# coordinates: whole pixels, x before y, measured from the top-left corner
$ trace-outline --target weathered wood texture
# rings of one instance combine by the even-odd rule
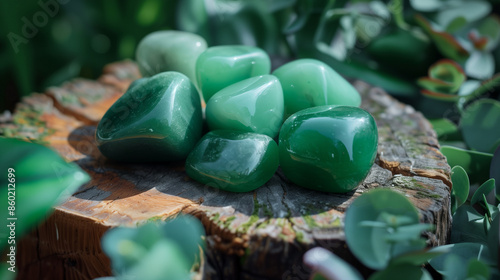
[[[359,81],[355,83],[363,98],[362,106],[376,118],[379,132],[379,146],[377,159],[368,177],[355,191],[344,194],[328,194],[300,188],[289,182],[279,170],[268,183],[251,193],[228,193],[192,181],[184,172],[183,163],[167,164],[120,164],[107,161],[96,148],[94,138],[96,124],[110,105],[122,94],[131,81],[139,77],[136,67],[129,61],[106,66],[103,76],[98,81],[74,80],[58,88],[49,89],[45,94],[36,94],[26,98],[19,104],[11,122],[1,124],[2,133],[7,136],[34,139],[53,147],[67,160],[77,162],[92,178],[91,182],[83,186],[63,204],[55,208],[55,213],[22,242],[20,249],[20,279],[89,279],[110,274],[109,262],[100,249],[100,237],[109,228],[121,225],[134,226],[152,219],[165,219],[182,212],[192,214],[201,220],[207,232],[207,257],[203,272],[206,279],[306,279],[309,273],[302,265],[302,255],[307,249],[317,246],[326,247],[347,260],[358,265],[346,246],[343,229],[343,215],[350,203],[364,192],[374,188],[389,188],[405,194],[419,210],[422,222],[436,224],[436,231],[425,233],[430,247],[447,242],[451,221],[449,209],[450,197],[450,168],[440,152],[435,133],[428,121],[411,107],[397,101],[382,91]],[[130,111],[138,104],[130,104]]]

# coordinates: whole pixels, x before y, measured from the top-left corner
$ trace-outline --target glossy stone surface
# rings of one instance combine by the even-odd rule
[[[377,154],[378,136],[377,128],[373,117],[367,112],[357,107],[349,106],[330,106],[326,105],[307,109],[297,112],[287,119],[280,130],[279,143],[280,165],[286,177],[296,184],[303,187],[326,192],[344,193],[353,190],[363,181],[368,174],[373,164]]]
[[[283,94],[281,86],[277,78],[271,75],[262,75],[264,76],[253,77],[239,82],[229,86],[216,93],[208,102],[206,108],[206,119],[210,130],[223,129],[235,130],[247,132],[253,132],[267,135],[273,138],[277,135],[283,122],[284,108]]]
[[[354,87],[328,65],[318,60],[312,59],[300,59],[288,63],[275,70],[272,74],[276,76],[280,81],[283,89],[285,105],[285,116],[288,116],[300,110],[312,107],[324,105],[340,105],[359,106],[361,103],[361,97]]]
[[[269,74],[271,65],[269,57],[266,52],[259,48],[250,46],[236,45],[220,46],[210,47],[199,56],[196,65],[196,73],[197,83],[201,91],[206,102],[218,91],[230,85],[248,78],[261,75]]]
[[[234,192],[246,192],[254,190],[266,183],[273,175],[277,169],[279,163],[278,148],[276,142],[266,135],[226,130],[216,130],[208,133],[204,136],[188,156],[185,167],[187,174],[193,179],[199,182],[222,190]]]
[[[201,102],[198,92],[187,76],[177,72],[164,72],[151,77],[138,80],[131,84],[127,92],[110,107],[101,120],[97,128],[96,137],[99,149],[103,155],[112,160],[130,162],[156,162],[175,161],[185,159],[198,140],[201,138],[202,122]]]
[[[201,36],[188,32],[168,30],[170,31],[157,31],[149,34],[141,40],[137,47],[136,54],[136,59],[141,73],[145,78],[166,71],[176,71],[188,76],[193,84],[196,83],[195,69],[196,61],[200,54],[207,49],[207,43]]]

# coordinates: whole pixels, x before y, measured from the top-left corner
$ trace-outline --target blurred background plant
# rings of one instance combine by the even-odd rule
[[[102,280],[125,279],[147,279],[151,280],[172,279],[180,280],[187,279],[197,279],[196,275],[200,272],[202,264],[205,232],[200,220],[188,215],[180,215],[166,221],[152,219],[147,223],[134,228],[114,228],[106,232],[102,239],[102,248],[111,260],[114,277],[97,278]]]
[[[133,59],[137,43],[150,32],[165,29],[177,29],[199,34],[205,38],[210,46],[226,44],[242,44],[259,46],[271,55],[275,66],[290,59],[308,57],[321,60],[348,78],[362,80],[384,89],[400,100],[414,106],[429,118],[437,133],[443,153],[452,167],[461,166],[467,177],[462,176],[459,184],[468,186],[454,189],[452,207],[459,223],[453,225],[456,239],[461,229],[483,228],[486,235],[492,227],[498,236],[498,198],[494,195],[500,193],[500,60],[500,0],[387,0],[383,1],[345,0],[171,0],[120,1],[43,0],[39,1],[0,1],[0,30],[2,37],[0,44],[0,85],[4,92],[0,96],[0,111],[12,110],[21,97],[79,76],[90,78],[97,78],[105,64],[122,59]],[[483,245],[491,242],[481,234],[475,242]],[[467,263],[471,269],[481,268],[483,264]],[[460,266],[460,262],[452,259],[447,262]],[[455,167],[454,174],[460,174],[461,170]]]

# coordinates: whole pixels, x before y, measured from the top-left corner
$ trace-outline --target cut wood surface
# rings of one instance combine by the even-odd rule
[[[203,274],[206,279],[307,279],[309,273],[302,263],[302,255],[309,248],[322,245],[355,265],[360,266],[346,247],[343,229],[343,216],[351,202],[368,189],[389,188],[406,195],[419,210],[421,222],[436,224],[436,231],[425,233],[430,247],[446,243],[451,225],[450,204],[450,168],[440,151],[436,135],[429,122],[411,107],[399,102],[381,90],[359,81],[353,82],[363,98],[362,107],[373,115],[377,123],[379,134],[379,145],[377,159],[368,176],[356,190],[345,194],[328,194],[300,188],[287,180],[280,170],[265,185],[250,193],[229,193],[193,181],[186,175],[182,162],[161,164],[121,164],[108,161],[98,151],[94,138],[96,125],[109,106],[123,94],[130,82],[140,77],[133,62],[120,62],[106,66],[103,76],[96,81],[77,79],[41,94],[34,94],[25,98],[19,103],[11,120],[0,124],[0,131],[4,136],[35,140],[53,148],[66,160],[76,162],[93,178],[61,205],[56,207],[54,213],[21,243],[19,254],[19,279],[88,279],[110,275],[109,261],[100,249],[100,238],[107,229],[118,226],[134,226],[151,220],[166,219],[181,213],[192,214],[201,220],[206,230],[207,251]]]

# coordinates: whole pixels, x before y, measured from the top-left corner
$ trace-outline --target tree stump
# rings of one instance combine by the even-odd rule
[[[184,171],[183,163],[151,164],[120,164],[107,161],[96,148],[94,137],[96,125],[109,106],[122,95],[131,81],[140,77],[133,62],[120,62],[106,66],[103,75],[96,81],[77,79],[41,94],[34,94],[23,99],[17,107],[12,120],[0,123],[0,130],[3,136],[35,140],[53,148],[66,160],[75,162],[91,175],[92,179],[61,205],[57,206],[54,213],[21,242],[18,253],[19,279],[90,279],[111,274],[110,263],[100,248],[100,238],[107,229],[118,226],[133,226],[153,220],[166,219],[181,213],[191,214],[200,219],[205,228],[207,246],[205,262],[202,271],[205,279],[307,279],[309,272],[302,264],[302,253],[315,246],[325,247],[356,266],[361,267],[346,247],[343,226],[344,213],[353,200],[367,190],[375,188],[390,188],[407,196],[419,210],[421,222],[436,224],[436,231],[424,233],[430,246],[446,244],[451,224],[450,203],[450,168],[440,151],[436,135],[430,124],[420,113],[396,100],[381,90],[359,81],[353,83],[363,97],[362,107],[373,115],[377,123],[379,134],[379,145],[377,159],[368,176],[356,190],[345,194],[322,193],[297,187],[278,170],[271,180],[257,190],[247,193],[230,193],[202,185],[190,179]]]

